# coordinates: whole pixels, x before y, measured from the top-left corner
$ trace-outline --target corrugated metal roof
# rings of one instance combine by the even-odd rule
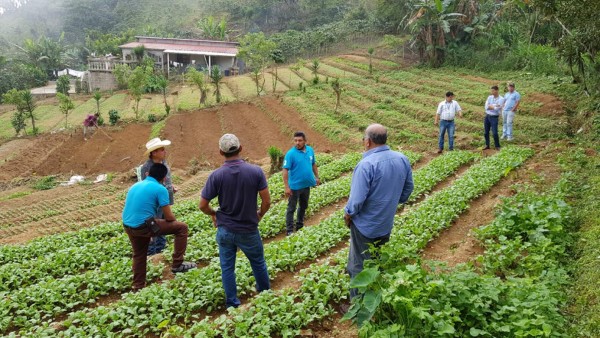
[[[132,42],[119,46],[126,49],[138,47],[142,45],[148,50],[158,50],[163,51],[167,50],[171,53],[181,53],[192,52],[200,54],[203,53],[211,53],[214,55],[229,55],[234,56],[238,54],[238,49],[234,47],[224,46],[196,45],[173,44],[163,43],[157,43],[147,42],[143,43],[137,42]]]

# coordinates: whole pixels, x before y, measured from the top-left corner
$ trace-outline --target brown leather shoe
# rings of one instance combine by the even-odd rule
[[[440,149],[437,151],[437,154],[441,154],[443,151],[444,150]]]

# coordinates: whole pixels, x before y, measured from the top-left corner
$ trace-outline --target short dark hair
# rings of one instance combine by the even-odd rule
[[[224,153],[223,151],[223,156],[226,158],[230,158],[235,156],[239,154],[241,149],[241,147],[237,147],[239,148],[234,151],[228,153]]]
[[[304,132],[300,131],[296,131],[293,136],[294,138],[297,137],[301,137],[305,140],[306,140],[306,136]]]
[[[494,90],[499,90],[499,87],[496,85],[495,85],[490,88]]]
[[[168,172],[167,168],[164,164],[160,163],[155,163],[150,167],[149,171],[149,175],[148,176],[152,177],[158,181],[162,181],[166,176]]]
[[[374,144],[382,145],[386,144],[387,140],[387,131],[386,131],[382,133],[376,131],[370,130],[366,133],[367,138],[371,140]]]
[[[451,91],[446,92],[446,97],[454,96],[454,93]]]

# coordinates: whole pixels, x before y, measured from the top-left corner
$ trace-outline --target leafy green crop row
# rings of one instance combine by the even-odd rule
[[[166,323],[178,320],[189,321],[197,318],[200,308],[210,312],[223,303],[224,295],[220,278],[221,271],[218,259],[213,259],[206,268],[193,270],[162,284],[153,284],[137,293],[124,294],[122,301],[117,302],[108,307],[102,306],[92,309],[86,309],[71,313],[64,323],[66,330],[57,333],[64,336],[119,335],[137,335],[142,336],[152,332],[158,333]],[[344,224],[341,212],[337,212],[317,226],[308,228],[294,236],[289,236],[282,240],[265,245],[265,256],[269,270],[270,277],[274,278],[279,272],[292,269],[303,261],[314,259],[337,244],[349,234]],[[238,292],[241,296],[253,290],[254,281],[249,263],[244,259],[239,259],[236,264]],[[54,329],[47,327],[39,327],[39,330],[48,333]]]
[[[261,293],[254,298],[251,306],[231,310],[227,315],[222,315],[213,321],[210,316],[185,329],[180,326],[170,327],[167,333],[171,336],[198,337],[227,337],[236,336],[269,337],[275,335],[285,337],[297,337],[300,333],[300,329],[309,323],[323,318],[334,313],[329,302],[337,302],[347,297],[349,280],[345,267],[348,255],[348,249],[343,249],[323,262],[311,264],[308,268],[301,270],[295,278],[301,282],[299,289],[287,288],[274,292],[270,291]]]
[[[360,331],[362,337],[387,337],[393,335],[409,337],[420,337],[424,331],[437,336],[508,337],[565,337],[567,325],[561,309],[567,303],[564,287],[569,277],[564,265],[569,237],[567,229],[570,225],[571,209],[563,200],[562,193],[558,190],[545,194],[525,192],[505,200],[495,220],[478,231],[478,236],[483,242],[487,252],[477,260],[486,262],[479,270],[471,265],[466,265],[449,272],[445,269],[424,269],[420,264],[415,264],[388,269],[381,274],[373,269],[364,275],[363,287],[378,300],[373,320],[366,322]],[[367,316],[370,312],[365,307],[362,311]]]
[[[448,188],[434,194],[421,203],[418,207],[402,216],[396,218],[391,240],[381,248],[379,265],[386,270],[392,270],[402,266],[410,259],[418,258],[418,254],[433,237],[437,236],[440,231],[451,224],[454,219],[468,208],[469,202],[488,190],[511,170],[519,166],[528,158],[533,155],[533,151],[529,149],[513,147],[507,147],[495,156],[484,158],[470,168]],[[349,315],[354,317],[361,324],[369,320],[377,308],[383,294],[371,291],[354,305]],[[366,291],[366,286],[374,285],[375,278],[379,273],[377,268],[363,270],[364,276],[357,276],[353,286]]]
[[[67,276],[59,279],[48,279],[33,285],[0,295],[0,333],[8,330],[34,326],[51,319],[55,316],[73,310],[79,306],[93,304],[99,297],[115,291],[124,291],[129,289],[131,285],[131,259],[125,258],[120,258],[106,262],[97,268],[81,274]],[[148,264],[147,281],[162,276],[163,264]]]

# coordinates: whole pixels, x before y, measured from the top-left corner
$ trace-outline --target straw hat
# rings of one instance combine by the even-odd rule
[[[167,146],[171,144],[171,141],[167,140],[162,140],[159,138],[154,138],[152,139],[146,143],[146,147],[147,149],[144,155],[148,155],[151,152],[157,149]]]

